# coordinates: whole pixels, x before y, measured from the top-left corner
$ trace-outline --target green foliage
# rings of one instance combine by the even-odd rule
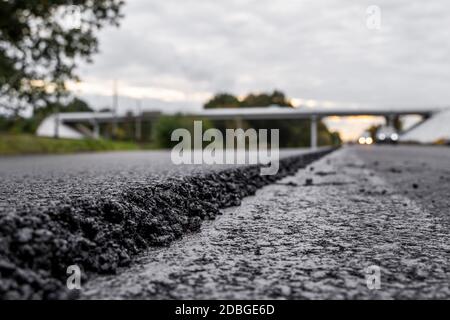
[[[273,105],[277,105],[283,107],[292,107],[292,103],[288,100],[283,92],[275,90],[271,93],[260,93],[256,94],[250,93],[241,101],[233,95],[228,93],[220,93],[216,95],[207,102],[205,103],[204,107],[205,109],[218,108],[228,108],[251,107],[264,107]]]
[[[84,101],[78,98],[75,98],[71,100],[67,105],[63,106],[62,112],[91,112],[93,111],[88,104]]]
[[[403,128],[403,124],[400,118],[401,117],[395,117],[393,122],[393,126],[396,130],[400,132]]]
[[[122,0],[36,0],[31,1],[17,0],[0,1],[0,94],[9,99],[8,103],[2,102],[2,108],[11,109],[17,112],[18,108],[27,106],[31,104],[35,107],[44,105],[50,99],[65,92],[65,81],[77,79],[74,72],[77,61],[84,60],[90,61],[90,57],[98,50],[98,43],[95,33],[107,24],[117,25],[121,16]]]
[[[31,135],[10,135],[0,134],[0,155],[34,154],[46,154],[67,153],[84,152],[101,151],[124,150],[136,150],[140,148],[137,144],[128,142],[118,142],[106,140],[101,140],[85,139],[81,140],[63,139],[44,138]]]
[[[331,132],[331,138],[332,144],[333,146],[337,146],[341,145],[342,141],[342,140],[340,136],[339,132]]]
[[[13,134],[28,133],[34,133],[39,123],[35,118],[24,118],[19,116],[7,117],[0,116],[0,133],[5,132]]]
[[[279,91],[275,90],[270,94],[263,93],[257,94],[249,94],[243,99],[241,103],[241,107],[264,107],[273,105],[277,105],[283,107],[292,107],[292,104],[288,101],[283,93]]]
[[[381,126],[382,125],[373,125],[366,130],[370,133],[370,135],[372,138],[374,142],[376,139],[376,134],[378,130]]]
[[[205,109],[220,108],[236,108],[240,107],[240,101],[234,96],[230,94],[226,93],[220,93],[216,95],[212,98],[212,99],[205,103],[204,107]]]
[[[175,141],[171,141],[171,136],[173,131],[177,129],[182,128],[187,129],[191,133],[191,137],[194,137],[194,121],[199,119],[188,118],[183,116],[177,115],[172,116],[163,116],[159,118],[155,126],[154,131],[155,142],[157,147],[164,148],[171,148],[180,142]],[[212,123],[206,120],[202,120],[203,131],[213,127]]]

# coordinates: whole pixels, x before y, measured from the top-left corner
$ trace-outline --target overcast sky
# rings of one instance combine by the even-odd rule
[[[96,55],[93,64],[83,65],[80,73],[84,82],[73,89],[99,107],[110,104],[113,79],[118,79],[122,108],[134,106],[133,98],[144,98],[145,107],[174,109],[197,108],[214,93],[225,91],[241,95],[251,91],[282,90],[299,105],[377,105],[399,107],[418,105],[450,105],[450,8],[448,0],[423,1],[401,0],[392,1],[332,0],[214,0],[127,0],[125,8],[125,17],[119,29],[107,28],[100,33],[100,54]],[[367,28],[367,19],[374,16],[365,12],[370,5],[377,5],[381,11],[380,30]]]

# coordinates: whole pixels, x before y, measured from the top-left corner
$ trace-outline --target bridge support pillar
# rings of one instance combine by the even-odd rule
[[[60,116],[58,111],[57,113],[55,113],[54,130],[54,138],[57,139],[59,138],[59,134],[60,120]]]
[[[316,149],[318,145],[318,131],[317,122],[318,120],[316,116],[312,116],[311,118],[310,131],[310,137],[311,141],[310,146],[312,149]]]
[[[236,117],[235,120],[235,125],[236,129],[240,128],[244,129],[244,125],[241,117]]]
[[[140,141],[142,138],[142,117],[140,114],[136,116],[135,121],[135,139],[136,141]]]
[[[100,127],[98,122],[97,121],[93,121],[93,138],[95,139],[99,139],[100,137]]]
[[[386,125],[392,127],[393,127],[395,123],[396,117],[396,116],[392,114],[387,116],[386,117]]]

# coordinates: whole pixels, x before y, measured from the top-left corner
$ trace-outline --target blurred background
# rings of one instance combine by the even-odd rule
[[[448,111],[450,71],[448,31],[450,17],[445,0],[430,1],[425,4],[419,1],[343,1],[331,0],[309,1],[265,1],[148,0],[16,1],[0,2],[0,154],[32,153],[171,148],[170,134],[174,128],[192,128],[192,120],[204,110],[228,108],[238,109],[261,108],[329,111],[354,110],[356,115],[320,117],[317,125],[318,145],[336,145],[346,142],[366,144],[389,142],[447,143],[449,139]],[[205,119],[204,127],[229,128],[280,128],[280,147],[309,147],[311,142],[311,119],[226,120]],[[419,114],[365,116],[360,110],[420,110]]]

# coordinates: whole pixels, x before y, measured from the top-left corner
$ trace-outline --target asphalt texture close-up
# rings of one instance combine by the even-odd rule
[[[314,152],[303,150],[292,150],[283,152],[278,173],[272,176],[260,176],[260,166],[251,165],[237,166],[202,166],[190,165],[176,166],[171,163],[169,152],[140,152],[89,154],[57,156],[9,157],[0,159],[0,299],[50,299],[75,298],[79,292],[66,290],[67,266],[76,265],[82,269],[83,282],[100,274],[115,274],[119,269],[130,265],[134,257],[153,246],[166,246],[187,233],[199,230],[202,221],[214,219],[221,213],[220,208],[239,205],[244,197],[255,193],[257,189],[295,172],[320,157],[332,151],[332,149],[321,149]]]
[[[338,299],[450,299],[450,293],[450,149],[446,147],[382,146],[345,147],[326,156],[278,182],[265,187],[243,201],[241,206],[226,209],[215,221],[204,222],[199,233],[191,234],[165,248],[151,248],[144,253],[129,267],[120,269],[117,275],[97,277],[83,286],[81,297],[88,299]],[[379,287],[371,288],[368,284],[369,271],[375,267],[380,271]]]

